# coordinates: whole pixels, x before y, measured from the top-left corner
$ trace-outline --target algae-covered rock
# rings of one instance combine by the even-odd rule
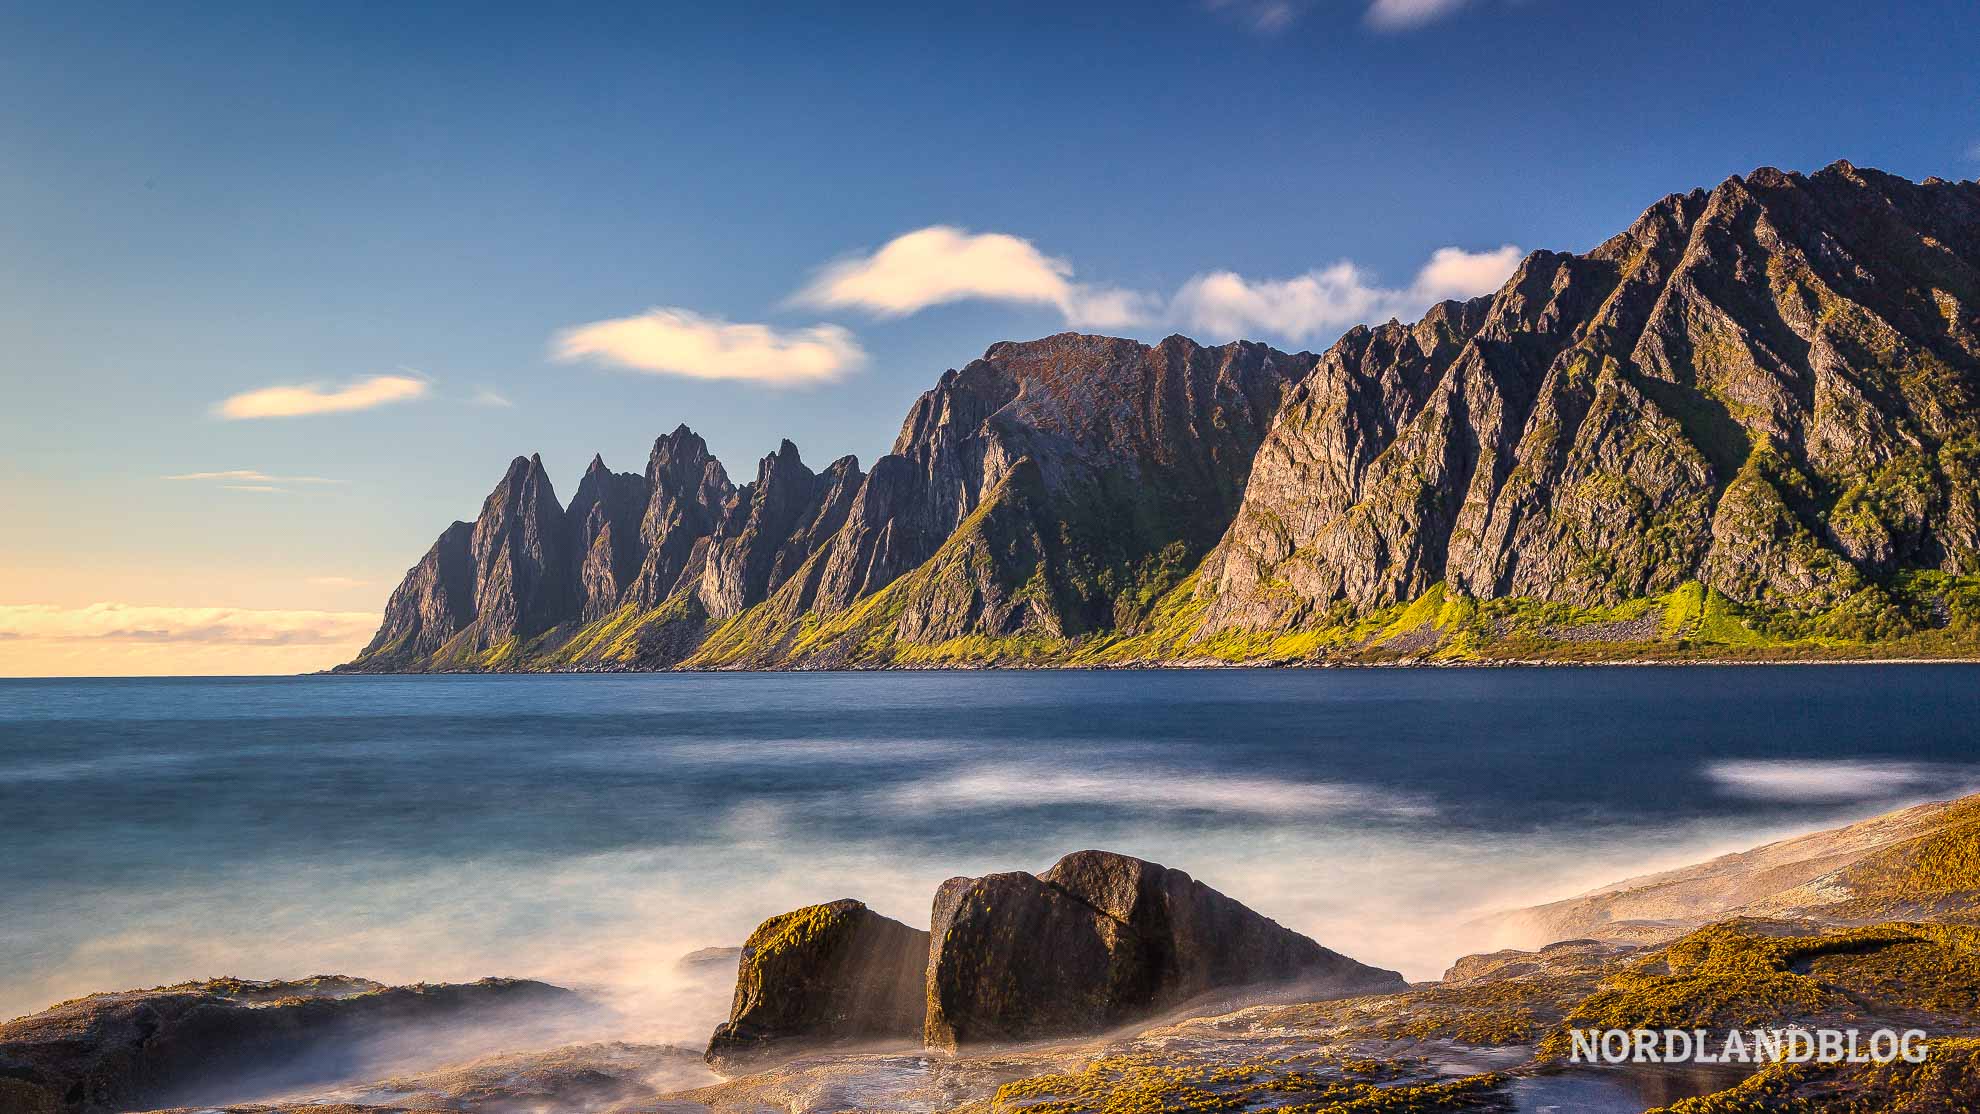
[[[1109,852],[1083,851],[1067,856],[1041,877],[1020,872],[948,880],[936,895],[927,979],[926,1043],[937,1048],[1093,1032],[1159,1011],[1220,988],[1299,980],[1319,995],[1394,990],[1404,986],[1399,974],[1359,964],[1273,922],[1178,870]]]
[[[844,899],[791,911],[765,921],[748,938],[742,952],[730,1020],[716,1028],[705,1056],[709,1063],[727,1069],[820,1045],[912,1040],[922,1031],[923,975],[928,959],[929,934],[875,913],[857,900]]]
[[[257,982],[229,979],[83,997],[0,1025],[0,1109],[73,1113],[148,1109],[177,1102],[196,1102],[216,1088],[236,1095],[253,1083],[272,1091],[288,1086],[331,1081],[357,1058],[359,1048],[387,1046],[410,1027],[436,1024],[503,1023],[547,1009],[574,1009],[579,999],[567,990],[534,981],[487,979],[476,983],[391,987],[337,975],[290,982]]]

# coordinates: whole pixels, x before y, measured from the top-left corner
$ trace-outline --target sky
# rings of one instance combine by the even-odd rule
[[[1768,165],[1811,171],[1842,157],[1912,178],[1980,175],[1980,4],[1573,0],[1136,0],[1120,3],[597,5],[0,3],[0,675],[295,672],[334,665],[367,641],[387,594],[449,521],[471,518],[511,457],[538,451],[566,499],[594,451],[619,470],[640,471],[653,438],[685,421],[741,480],[786,436],[814,463],[886,452],[913,397],[996,342],[1076,329],[1155,340],[1172,333],[1321,350],[1347,328],[1496,288],[1526,250],[1592,248],[1658,198]]]

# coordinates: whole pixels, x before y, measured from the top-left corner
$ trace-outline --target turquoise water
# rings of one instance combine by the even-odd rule
[[[1980,667],[1882,667],[721,675],[0,681],[0,1015],[13,1016],[78,993],[226,974],[268,978],[336,971],[393,981],[535,975],[610,993],[657,1036],[704,1037],[727,993],[682,976],[674,961],[696,947],[736,943],[762,917],[803,903],[853,895],[900,919],[924,923],[933,887],[952,874],[1046,867],[1064,851],[1101,846],[1170,863],[1355,957],[1431,978],[1460,953],[1498,944],[1469,923],[1480,914],[1980,784]]]

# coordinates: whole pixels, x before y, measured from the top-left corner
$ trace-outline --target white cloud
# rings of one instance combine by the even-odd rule
[[[1284,31],[1304,16],[1311,5],[1311,0],[1204,0],[1204,8],[1225,14],[1255,31],[1269,35]],[[1370,27],[1383,31],[1400,31],[1418,28],[1452,13],[1466,5],[1470,0],[1365,0],[1364,20]]]
[[[286,485],[313,486],[340,484],[344,481],[309,475],[287,476],[272,475],[256,469],[235,469],[229,470],[172,474],[160,478],[167,481],[210,482],[225,490],[253,493],[289,493],[290,487]]]
[[[483,387],[477,389],[470,399],[470,403],[477,406],[506,409],[514,406],[512,401],[500,393],[491,389]]]
[[[1228,13],[1258,32],[1273,35],[1289,27],[1300,15],[1303,4],[1297,4],[1291,0],[1205,0],[1205,6],[1211,10]]]
[[[0,605],[0,639],[58,642],[97,641],[159,643],[163,642],[268,646],[326,645],[366,642],[381,620],[377,613],[156,606],[99,603],[77,608],[48,605]]]
[[[1200,274],[1185,282],[1170,303],[1171,319],[1216,338],[1266,336],[1298,343],[1329,341],[1350,326],[1394,319],[1413,320],[1438,301],[1473,297],[1497,290],[1515,270],[1523,254],[1516,246],[1506,245],[1492,251],[1473,253],[1451,247],[1438,249],[1407,288],[1385,288],[1371,281],[1365,270],[1346,260],[1287,279],[1250,279],[1229,270]]]
[[[1442,247],[1433,252],[1431,259],[1419,272],[1409,292],[1409,301],[1421,303],[1424,309],[1444,300],[1463,300],[1498,291],[1515,271],[1525,255],[1518,246],[1507,244],[1493,250],[1473,253],[1454,247]]]
[[[797,304],[822,308],[860,308],[888,318],[907,315],[932,306],[967,300],[987,300],[1057,307],[1071,326],[1114,329],[1143,319],[1150,307],[1145,296],[1131,291],[1074,283],[1071,262],[1043,254],[1030,241],[1004,233],[974,233],[954,226],[932,226],[901,235],[870,254],[846,258],[825,267],[792,300]]]
[[[183,473],[161,476],[166,481],[210,481],[224,484],[267,485],[285,484],[306,485],[330,485],[344,482],[324,477],[303,475],[291,476],[272,475],[259,470],[249,469]]]
[[[1366,20],[1371,26],[1381,30],[1408,30],[1422,26],[1451,13],[1462,7],[1469,0],[1373,0],[1366,12]]]
[[[407,375],[374,375],[332,389],[316,383],[267,387],[234,395],[215,405],[215,412],[221,417],[232,420],[303,416],[356,411],[420,398],[428,393],[429,385],[424,379]]]
[[[750,380],[775,385],[793,385],[833,381],[864,362],[866,355],[851,332],[837,325],[819,325],[784,332],[762,324],[732,323],[679,308],[657,307],[637,316],[597,321],[562,331],[553,342],[554,355],[563,362],[587,359],[653,373],[679,375],[692,378]]]

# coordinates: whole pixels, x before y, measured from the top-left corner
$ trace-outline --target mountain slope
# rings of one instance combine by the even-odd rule
[[[1201,575],[1202,629],[1271,630],[1410,601],[1440,582],[1471,599],[1518,597],[1584,606],[1617,604],[1699,582],[1738,604],[1814,611],[1834,606],[1878,577],[1908,566],[1971,574],[1980,563],[1972,513],[1980,360],[1980,189],[1964,184],[1921,185],[1839,164],[1811,178],[1768,171],[1656,204],[1628,231],[1583,257],[1536,253],[1495,297],[1437,308],[1420,324],[1351,331],[1298,389],[1261,452],[1243,510]]]
[[[640,479],[593,469],[561,525],[546,481],[513,469],[473,527],[466,561],[454,527],[409,575],[357,669],[500,668],[830,667],[935,664],[1973,654],[1980,645],[1980,183],[1905,180],[1840,162],[1810,177],[1768,169],[1655,203],[1629,229],[1584,255],[1535,252],[1496,295],[1433,307],[1421,321],[1354,328],[1320,357],[1240,343],[1209,349],[1177,336],[1156,345],[1072,334],[996,346],[916,401],[891,452],[863,475],[849,458],[814,476],[787,443],[738,489],[685,426],[655,445],[636,539],[626,538]]]

